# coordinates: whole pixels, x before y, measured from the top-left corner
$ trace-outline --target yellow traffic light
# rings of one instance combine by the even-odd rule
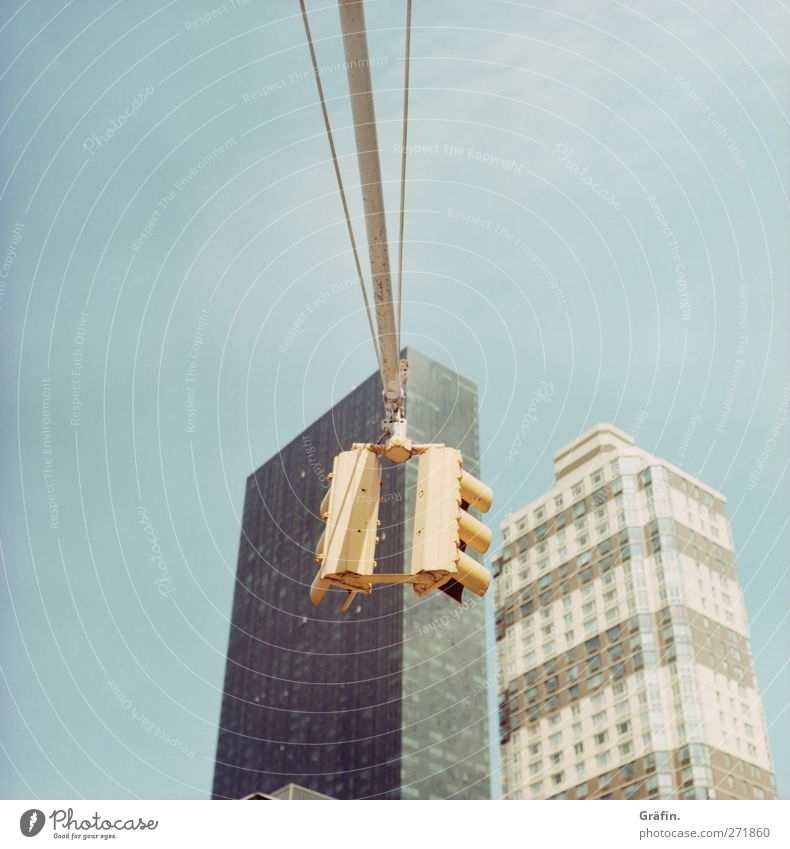
[[[346,589],[349,595],[340,612],[346,611],[357,593],[370,594],[374,585],[410,583],[420,596],[437,588],[460,603],[464,587],[482,597],[491,583],[491,574],[466,552],[467,547],[484,554],[491,544],[491,531],[467,511],[472,507],[487,513],[493,501],[492,489],[464,471],[461,451],[438,444],[414,446],[408,439],[392,440],[386,445],[359,444],[335,457],[329,488],[322,501],[320,513],[326,525],[315,552],[320,568],[311,585],[310,600],[317,607],[331,587]],[[380,455],[396,462],[404,462],[413,456],[419,456],[418,479],[414,516],[414,533],[410,573],[374,574],[381,481]]]
[[[469,506],[487,512],[493,502],[493,493],[491,489],[463,470],[463,461],[459,450],[442,446],[428,446],[419,458],[411,568],[414,589],[420,596],[438,587],[460,603],[464,587],[480,596],[484,595],[491,581],[490,573],[465,552],[467,545],[480,553],[486,552],[491,544],[491,532],[485,525],[467,512]]]
[[[319,604],[330,587],[334,586],[346,589],[351,593],[372,591],[370,577],[376,567],[375,550],[381,483],[381,470],[378,457],[365,446],[360,446],[336,456],[330,478],[330,487],[321,504],[321,518],[327,523],[316,550],[316,559],[321,568],[310,586],[310,600],[315,607]]]

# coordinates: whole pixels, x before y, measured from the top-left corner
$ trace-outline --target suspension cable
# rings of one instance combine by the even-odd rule
[[[381,358],[367,291],[360,262],[338,160],[326,104],[306,9],[304,0],[299,0],[302,17],[321,106],[326,131],[350,240],[357,273],[361,288],[373,345],[379,370],[383,375]]]
[[[409,92],[412,0],[407,0],[406,40],[405,55],[403,114],[401,167],[399,236],[398,261],[397,306],[397,328],[398,350],[401,350],[402,281],[403,263],[404,219],[405,202],[406,156],[408,130],[408,114]]]

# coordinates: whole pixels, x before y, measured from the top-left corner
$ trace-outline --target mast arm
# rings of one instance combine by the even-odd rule
[[[378,143],[364,12],[361,0],[338,0],[350,92],[371,269],[381,366],[385,412],[384,429],[391,436],[405,437],[406,428],[400,358],[392,288]]]

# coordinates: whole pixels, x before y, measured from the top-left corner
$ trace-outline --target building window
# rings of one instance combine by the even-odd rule
[[[607,554],[611,551],[612,547],[612,538],[609,538],[599,543],[596,549],[599,556]]]
[[[623,644],[617,644],[608,649],[608,654],[609,662],[612,663],[619,661],[624,655],[624,651]]]

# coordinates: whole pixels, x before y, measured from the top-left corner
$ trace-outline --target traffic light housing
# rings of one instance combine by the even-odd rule
[[[343,452],[335,457],[332,472],[329,476],[330,486],[321,504],[321,518],[327,523],[316,550],[316,559],[320,568],[310,588],[310,600],[315,607],[319,604],[330,587],[335,586],[354,592],[371,593],[371,582],[367,577],[372,575],[376,566],[375,556],[381,483],[381,468],[377,455],[364,446],[355,446],[352,450]]]
[[[320,568],[310,587],[310,601],[317,607],[331,587],[345,589],[349,594],[340,612],[347,610],[357,593],[371,594],[374,585],[411,583],[415,592],[422,596],[437,588],[461,604],[464,588],[482,597],[491,583],[491,574],[466,552],[469,547],[482,554],[489,549],[492,533],[468,511],[472,508],[487,512],[494,499],[490,488],[463,470],[463,459],[459,450],[435,444],[414,446],[409,439],[393,439],[387,445],[357,444],[334,459],[329,488],[322,501],[319,514],[326,525],[316,549],[316,560]],[[379,456],[384,456],[396,463],[419,456],[418,478],[414,517],[414,532],[410,573],[376,574],[375,548],[378,538],[381,471]]]
[[[466,552],[467,545],[479,553],[486,553],[491,543],[491,531],[467,511],[471,506],[487,513],[493,501],[493,493],[490,488],[463,470],[463,461],[459,450],[442,446],[428,446],[419,456],[419,465],[414,520],[411,572],[414,589],[420,596],[438,588],[460,603],[464,587],[480,596],[485,595],[491,580],[490,573]]]

